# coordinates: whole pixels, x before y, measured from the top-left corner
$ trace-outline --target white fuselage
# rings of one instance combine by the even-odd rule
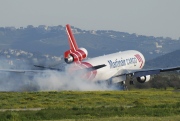
[[[104,64],[106,65],[106,66],[97,70],[97,74],[96,75],[92,81],[107,80],[109,79],[118,73],[119,74],[120,74],[127,70],[134,69],[142,69],[145,63],[145,59],[143,55],[139,52],[134,50],[127,50],[129,51],[124,51],[111,54],[106,55],[93,58],[85,60],[82,62],[87,62],[91,64],[93,66]]]

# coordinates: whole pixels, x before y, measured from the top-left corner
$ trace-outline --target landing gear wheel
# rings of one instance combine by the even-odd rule
[[[128,90],[127,85],[123,85],[123,89],[124,91]]]
[[[134,81],[130,80],[130,85],[134,85]]]
[[[123,90],[128,90],[127,85],[126,86],[125,81],[122,81],[121,84],[123,88]]]

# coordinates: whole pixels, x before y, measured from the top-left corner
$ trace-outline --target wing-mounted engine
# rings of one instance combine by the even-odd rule
[[[137,77],[137,81],[140,83],[144,83],[150,81],[150,75],[146,75],[146,76]]]
[[[84,48],[78,48],[76,51],[72,50],[71,49],[65,52],[64,55],[64,59],[67,64],[69,64],[73,62],[76,62],[84,60],[87,56],[88,54],[87,50]]]

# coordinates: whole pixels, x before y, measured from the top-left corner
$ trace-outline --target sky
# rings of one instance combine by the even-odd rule
[[[39,25],[55,26],[60,25],[64,26],[68,24],[84,30],[112,30],[131,33],[135,33],[139,35],[143,35],[159,37],[161,36],[166,37],[170,37],[174,39],[179,39],[180,35],[180,0],[0,0],[0,27],[14,26],[17,28],[21,27],[25,27],[28,25],[38,26]]]

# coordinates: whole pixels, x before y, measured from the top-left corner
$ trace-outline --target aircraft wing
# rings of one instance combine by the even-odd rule
[[[0,72],[8,72],[21,73],[31,72],[36,73],[38,72],[39,74],[41,72],[42,74],[43,70],[23,70],[9,69],[0,69]]]
[[[61,69],[57,68],[49,67],[38,65],[33,65],[36,67],[44,69],[52,70],[59,71],[64,71]]]
[[[101,64],[103,65],[98,65],[87,68],[79,69],[80,70],[85,71],[83,70],[90,71],[96,70],[102,68],[106,66],[105,64]],[[49,67],[42,66],[36,65],[33,66],[44,69],[52,70],[59,71],[64,71],[62,69]]]
[[[45,69],[46,70],[22,70],[8,69],[0,69],[0,72],[7,72],[22,73],[30,72],[35,73],[40,73],[50,71],[61,71],[63,70],[56,68],[58,69],[54,68],[50,68],[41,66],[35,66],[38,67]],[[105,64],[101,64],[103,65],[99,65],[91,67],[78,70],[79,71],[91,71],[96,70],[102,68],[106,66]]]
[[[120,71],[116,73],[113,77],[116,77],[124,75],[132,75],[134,77],[139,77],[149,75],[160,74],[158,73],[170,71],[180,70],[180,66],[176,67],[174,67],[164,68],[150,69],[145,69],[133,70],[129,69],[131,70],[125,69]]]

